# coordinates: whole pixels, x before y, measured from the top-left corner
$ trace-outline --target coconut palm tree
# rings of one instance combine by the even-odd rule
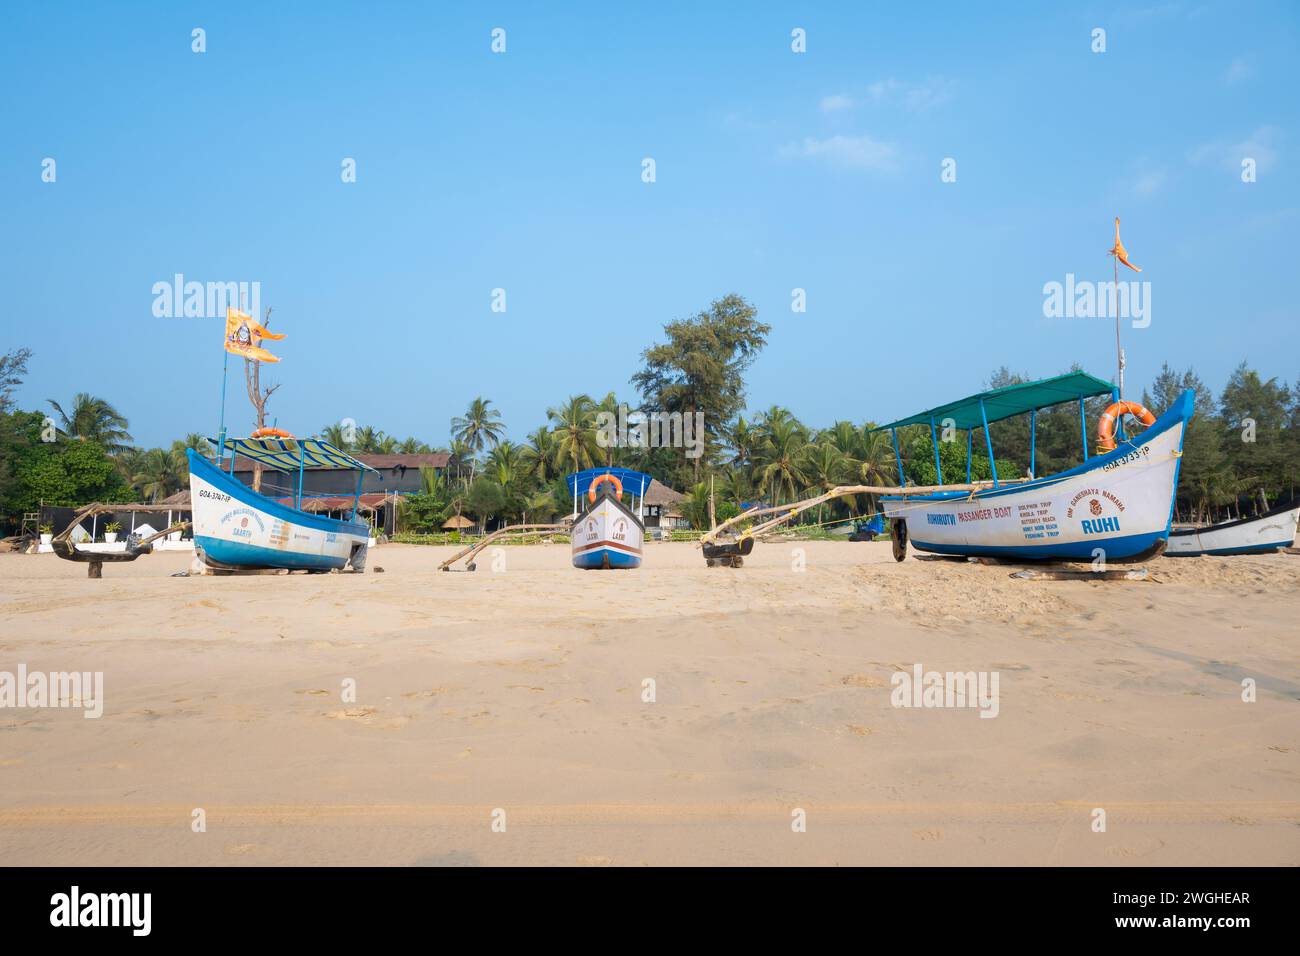
[[[764,494],[772,493],[774,505],[796,499],[796,491],[807,483],[803,470],[802,451],[805,444],[805,430],[793,417],[765,416],[763,425],[764,439],[755,456],[755,467],[759,491]]]
[[[739,416],[736,421],[725,433],[725,440],[732,453],[729,463],[735,467],[746,468],[752,464],[754,450],[761,442],[761,437],[754,425],[746,420],[743,416]]]
[[[548,419],[552,422],[556,445],[556,464],[576,472],[593,466],[594,462],[600,458],[602,452],[596,438],[595,404],[588,394],[572,396],[560,407],[547,409]]]
[[[499,442],[505,430],[499,411],[489,408],[492,402],[481,397],[475,398],[470,404],[464,416],[454,417],[451,422],[452,434],[453,439],[463,442],[475,456],[489,445],[495,447]],[[470,480],[472,484],[474,474],[474,461],[471,457],[471,469]]]
[[[157,503],[178,489],[181,483],[181,474],[174,455],[160,448],[155,448],[144,452],[137,466],[139,470],[132,478],[132,483],[149,502]]]
[[[528,441],[522,450],[524,466],[540,485],[547,485],[556,476],[555,467],[557,440],[554,433],[545,426],[541,426],[527,436]]]
[[[830,440],[824,440],[815,444],[806,445],[802,457],[802,469],[808,484],[808,490],[823,494],[844,483],[851,478],[852,472],[848,457]],[[825,503],[818,506],[818,518],[819,524],[823,519]]]
[[[353,442],[347,440],[350,434],[355,436],[355,429],[347,428],[338,422],[327,426],[321,431],[321,438],[341,450],[348,451],[352,449]]]
[[[130,447],[131,437],[127,430],[129,422],[109,402],[86,393],[76,393],[68,412],[53,399],[47,400],[60,417],[63,431],[67,436],[83,441],[91,441],[99,444],[111,455],[119,454]]]

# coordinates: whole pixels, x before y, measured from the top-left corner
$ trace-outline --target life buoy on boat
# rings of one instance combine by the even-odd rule
[[[1116,421],[1120,414],[1129,414],[1135,416],[1143,425],[1149,427],[1157,421],[1155,415],[1138,402],[1120,401],[1111,404],[1103,413],[1098,423],[1098,451],[1110,451],[1116,448],[1114,433]]]
[[[295,437],[287,431],[281,429],[269,427],[263,427],[257,429],[250,433],[250,438],[261,438],[272,437],[286,439],[291,439]]]
[[[617,497],[621,499],[623,492],[623,487],[620,479],[612,474],[608,473],[597,477],[591,482],[588,493],[589,501],[593,503],[596,501],[596,489],[599,484],[608,481],[614,484]]]

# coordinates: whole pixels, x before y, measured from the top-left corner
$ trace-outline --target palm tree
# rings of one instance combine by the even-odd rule
[[[127,430],[129,422],[109,402],[86,393],[77,393],[68,412],[53,399],[47,400],[59,415],[62,423],[62,431],[68,436],[79,440],[96,442],[113,456],[128,449],[131,437]]]
[[[215,453],[211,444],[205,437],[198,433],[190,433],[184,439],[174,441],[170,450],[170,454],[173,460],[180,484],[183,485],[188,481],[189,469],[187,450],[192,449],[201,456],[210,459]]]
[[[546,410],[548,418],[553,424],[553,432],[556,442],[556,464],[571,468],[575,472],[591,467],[602,453],[597,441],[595,423],[595,403],[587,394],[570,397],[564,405]]]
[[[172,453],[156,447],[143,453],[138,464],[139,471],[132,477],[132,483],[149,502],[156,503],[167,497],[180,486],[181,476],[175,457]]]
[[[500,421],[500,412],[489,408],[492,402],[481,397],[474,398],[464,416],[454,417],[451,422],[452,435],[454,439],[464,443],[474,455],[480,452],[488,445],[496,447],[506,426]],[[474,462],[471,457],[471,484],[474,476]]]
[[[402,441],[397,445],[396,452],[403,454],[427,454],[431,452],[430,447],[425,443],[413,437],[408,437]]]
[[[797,489],[805,484],[801,453],[805,443],[803,427],[791,417],[764,417],[764,442],[756,454],[756,471],[760,493],[772,492],[774,505],[783,503],[783,492],[788,493],[788,500],[795,500]]]
[[[857,461],[858,479],[862,484],[884,486],[893,485],[897,480],[897,464],[894,457],[892,441],[884,432],[874,431],[873,423],[867,423],[862,426],[860,434],[859,453]],[[873,512],[877,509],[877,503],[874,495],[868,495],[868,507]]]
[[[322,439],[342,450],[346,451],[351,450],[353,443],[347,440],[349,433],[355,434],[354,430],[346,428],[341,424],[336,423],[326,426],[321,433]]]
[[[736,421],[726,432],[726,441],[733,453],[729,463],[737,467],[749,467],[752,463],[754,450],[762,441],[757,429],[741,415]]]
[[[522,452],[525,468],[542,486],[547,485],[555,476],[554,468],[556,457],[557,440],[553,432],[545,426],[541,426],[528,435],[528,444],[523,447]]]
[[[848,458],[835,444],[828,440],[824,440],[818,443],[806,446],[802,457],[802,465],[810,490],[815,490],[819,493],[826,493],[845,482],[851,472]],[[821,522],[824,512],[824,503],[818,506],[818,521]]]

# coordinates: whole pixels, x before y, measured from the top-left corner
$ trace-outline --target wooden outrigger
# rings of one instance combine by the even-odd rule
[[[152,553],[152,542],[172,533],[189,529],[190,522],[179,522],[135,542],[128,540],[123,551],[85,551],[78,549],[70,539],[71,532],[86,518],[100,513],[114,513],[124,507],[119,504],[92,503],[80,509],[62,532],[50,541],[55,554],[66,560],[88,564],[88,578],[97,579],[102,578],[102,566],[104,562],[114,563],[135,561],[140,555]],[[135,505],[133,509],[139,511],[155,510],[160,511],[175,510],[164,505],[145,507]]]
[[[709,566],[717,564],[739,567],[743,564],[743,557],[751,553],[755,541],[809,509],[832,500],[861,494],[923,495],[945,492],[972,492],[990,486],[991,482],[981,481],[961,484],[905,487],[869,485],[839,486],[815,497],[788,504],[752,509],[726,520],[700,538],[700,543]],[[727,532],[738,523],[769,515],[776,515],[744,531],[737,536]]]
[[[548,524],[525,524],[511,525],[494,531],[477,542],[468,546],[439,565],[439,570],[444,571],[460,570],[453,569],[452,565],[462,560],[467,561],[464,571],[476,571],[476,565],[473,558],[492,543],[511,537],[525,537],[531,534],[551,535],[569,532],[571,528],[570,522]]]

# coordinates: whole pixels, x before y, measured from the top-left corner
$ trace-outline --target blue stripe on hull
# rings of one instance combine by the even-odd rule
[[[1093,560],[1093,551],[1099,548],[1104,549],[1106,560],[1121,560],[1142,554],[1167,537],[1163,531],[1151,533],[1075,542],[1028,546],[999,546],[927,543],[913,539],[908,542],[918,550],[943,554],[1048,560]]]
[[[1184,552],[1165,552],[1169,557],[1223,556],[1271,553],[1279,549],[1292,546],[1294,539],[1287,541],[1281,541],[1269,544],[1260,544],[1231,548],[1225,548]]]
[[[305,554],[229,541],[209,536],[196,536],[195,542],[205,555],[218,563],[243,568],[277,568],[319,570],[341,569],[347,564],[347,558],[315,554]]]
[[[610,569],[631,569],[638,568],[641,563],[641,557],[630,555],[620,551],[602,548],[586,552],[573,557],[573,563],[576,568],[585,569],[602,569],[607,556]]]

